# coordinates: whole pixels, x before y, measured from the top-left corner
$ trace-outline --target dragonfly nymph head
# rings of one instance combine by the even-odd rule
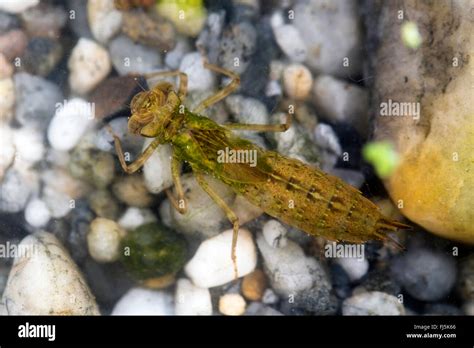
[[[180,99],[177,94],[173,91],[173,87],[170,83],[162,82],[155,86],[152,90],[140,92],[134,96],[131,102],[131,110],[132,114],[128,122],[129,131],[133,134],[149,137],[156,137],[161,136],[165,141],[171,136],[170,132],[174,132],[176,121],[172,118],[177,114],[176,111],[181,103]]]

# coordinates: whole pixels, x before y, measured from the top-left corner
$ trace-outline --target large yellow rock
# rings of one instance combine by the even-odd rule
[[[471,17],[469,1],[402,1],[402,3],[384,2],[379,9],[383,9],[375,21],[367,18],[371,41],[376,35],[381,42],[372,53],[372,66],[375,76],[374,86],[375,140],[392,140],[400,154],[401,162],[396,171],[385,183],[390,195],[405,216],[429,231],[444,237],[474,244],[474,34],[474,22]],[[404,46],[400,36],[400,26],[407,18],[416,23],[423,38],[421,46],[415,50]],[[390,100],[394,103],[419,103],[420,113],[416,113],[416,105],[403,116],[381,115],[383,107]],[[403,9],[402,20],[397,14]]]

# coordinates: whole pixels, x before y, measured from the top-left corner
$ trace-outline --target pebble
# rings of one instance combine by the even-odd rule
[[[254,205],[241,195],[236,195],[235,199],[231,206],[231,208],[237,216],[241,225],[253,220],[260,216],[264,213],[261,208]]]
[[[185,35],[193,37],[197,36],[202,29],[204,25],[207,15],[206,9],[201,1],[196,1],[183,3],[179,3],[171,0],[165,0],[159,2],[156,8],[159,15],[170,20],[174,25],[177,31]]]
[[[43,139],[43,134],[36,129],[31,127],[23,127],[14,130],[13,136],[13,140],[14,144],[16,150],[15,161],[21,162],[25,164],[29,167],[36,163],[44,158],[45,150]]]
[[[132,231],[128,232],[122,243],[123,253],[122,261],[130,273],[138,280],[149,281],[165,276],[169,278],[181,270],[186,261],[187,251],[186,243],[182,237],[168,228],[156,222],[142,225]]]
[[[0,11],[6,11],[4,12],[15,14],[20,13],[31,7],[35,6],[39,4],[39,0],[33,0],[11,1],[6,0],[8,1],[2,1],[0,4]]]
[[[28,39],[26,35],[22,30],[14,29],[0,35],[0,53],[3,54],[8,61],[11,61],[15,59],[15,65],[21,64],[21,60],[16,60],[22,56],[25,50],[27,45]]]
[[[22,58],[23,66],[26,71],[34,75],[46,76],[54,69],[62,57],[63,52],[62,47],[57,41],[46,37],[34,37],[29,41]]]
[[[123,35],[122,35],[115,38],[110,42],[109,47],[110,54],[112,61],[114,67],[120,75],[135,74],[144,74],[154,72],[160,70],[162,67],[162,61],[159,52],[154,49],[147,47],[133,41],[129,38]]]
[[[345,181],[347,183],[356,188],[360,189],[364,183],[365,181],[365,177],[363,173],[357,170],[346,169],[338,168],[333,168],[333,169],[329,171],[329,173],[338,177]]]
[[[275,133],[273,135],[277,143],[277,151],[289,157],[295,158],[306,163],[313,165],[320,163],[320,156],[319,151],[312,140],[312,136],[309,130],[297,124],[293,123],[291,127],[287,131]],[[280,113],[274,115],[272,118],[272,123],[284,123],[287,115]],[[321,163],[322,167],[326,165],[325,163]]]
[[[67,8],[74,10],[74,18],[71,18],[71,12],[69,12],[69,19],[67,22],[68,26],[77,37],[82,37],[92,39],[93,37],[89,26],[88,19],[87,9],[88,3],[82,0],[67,0]]]
[[[84,136],[71,153],[68,166],[71,175],[100,189],[107,187],[114,180],[115,172],[115,159],[112,154],[93,148],[86,140]]]
[[[453,305],[448,304],[444,303],[437,303],[433,304],[429,304],[425,307],[423,315],[447,316],[460,316],[464,315],[463,311],[459,308]]]
[[[2,34],[10,30],[20,28],[21,25],[19,20],[17,16],[3,12],[0,11],[0,34]]]
[[[0,264],[0,294],[3,294],[3,292],[7,283],[8,276],[10,269],[10,267],[6,265],[2,264]],[[0,311],[0,315],[2,315],[1,312],[1,308]],[[1,300],[0,302],[0,307],[1,305]]]
[[[465,302],[462,308],[465,315],[474,316],[474,301],[468,301],[470,302]]]
[[[0,125],[0,182],[4,175],[6,170],[7,170],[13,161],[15,156],[16,151],[13,140],[13,130],[3,122]]]
[[[278,295],[270,288],[267,288],[264,292],[261,301],[265,304],[274,304],[278,303],[279,299]]]
[[[367,90],[363,88],[328,75],[320,75],[315,79],[312,94],[312,100],[319,113],[335,123],[342,122],[352,125],[362,135],[367,136],[369,123],[368,114],[369,99]]]
[[[32,189],[32,185],[36,185],[28,181],[18,170],[11,168],[6,172],[0,185],[0,211],[8,213],[16,213],[22,211],[26,205]]]
[[[141,153],[144,145],[144,137],[135,135],[128,131],[128,117],[118,117],[120,118],[115,118],[108,123],[114,132],[120,139],[123,147],[129,153],[131,157],[136,156]],[[94,133],[96,137],[93,141],[95,147],[103,151],[110,152],[115,155],[116,153],[114,145],[114,139],[108,130],[103,126],[99,131]],[[153,140],[146,139],[148,145]],[[164,145],[159,147],[154,153],[163,147]],[[153,154],[145,164],[154,156]],[[116,88],[121,85],[117,85]],[[97,109],[97,103],[96,105],[96,111]]]
[[[241,288],[243,296],[247,299],[251,301],[258,301],[262,300],[262,298],[267,287],[267,280],[265,275],[263,271],[258,269],[244,277],[242,283]]]
[[[290,98],[298,100],[305,100],[310,94],[313,83],[313,78],[308,68],[301,64],[291,64],[284,69],[283,76],[283,84],[285,92]]]
[[[138,174],[131,175],[125,175],[120,177],[116,179],[112,186],[112,190],[114,194],[118,200],[130,206],[141,208],[145,208],[150,206],[153,201],[153,196],[148,192],[143,179],[142,175]]]
[[[370,271],[363,281],[362,280],[361,287],[366,291],[378,291],[387,293],[396,296],[400,294],[401,290],[401,286],[397,283],[386,269],[376,270]]]
[[[0,53],[0,80],[1,80],[12,77],[13,73],[13,66],[7,60],[5,56],[5,55]],[[3,101],[2,104],[4,103]]]
[[[326,171],[331,171],[334,167],[337,162],[339,157],[342,153],[341,144],[340,146],[339,140],[336,134],[331,126],[323,123],[319,123],[314,130],[314,141],[318,146],[320,150],[321,162],[321,168]]]
[[[308,50],[305,42],[299,32],[297,28],[292,24],[284,24],[282,16],[280,12],[276,12],[272,17],[271,22],[273,33],[276,41],[278,45],[288,58],[293,62],[301,63],[301,62],[305,61],[308,54],[307,51]]]
[[[167,219],[171,221],[173,226],[176,226],[177,230],[189,237],[201,240],[208,238],[213,237],[222,232],[222,225],[231,226],[225,213],[207,194],[200,186],[192,174],[186,174],[181,177],[182,184],[187,204],[187,211],[184,215],[180,213],[170,205],[165,209],[160,209],[160,215],[163,220]],[[209,183],[210,187],[230,206],[235,198],[234,192],[226,185],[210,176],[205,176],[205,180]],[[176,191],[173,192],[176,198]],[[170,214],[169,218],[165,217]]]
[[[63,151],[68,151],[76,146],[81,138],[93,121],[93,114],[91,104],[82,99],[78,98],[75,98],[68,100],[59,107],[49,125],[47,134],[48,140],[52,148]]]
[[[474,301],[474,255],[471,254],[460,263],[459,270],[459,275],[457,284],[457,288],[458,292],[462,298],[466,301]]]
[[[121,252],[121,242],[126,233],[115,221],[99,217],[91,221],[89,232],[87,236],[87,241],[89,253],[94,260],[98,262],[113,262],[119,259]]]
[[[132,288],[116,303],[111,314],[114,315],[175,315],[174,311],[173,296],[165,291],[157,291],[140,288]]]
[[[206,116],[214,121],[219,124],[225,124],[228,120],[228,112],[224,104],[225,103],[216,103],[202,111],[200,115]],[[198,105],[205,99],[210,96],[215,94],[215,90],[209,90],[205,91],[201,90],[187,94],[184,104],[189,110],[195,110]]]
[[[178,69],[183,57],[187,54],[191,52],[192,48],[190,43],[187,38],[183,37],[178,37],[175,47],[171,50],[166,53],[164,61],[167,67],[171,69]]]
[[[252,302],[247,308],[245,314],[246,315],[268,316],[283,315],[282,313],[269,306],[266,306],[258,302]]]
[[[192,52],[185,55],[182,59],[180,64],[179,69],[180,70],[188,75],[188,92],[211,90],[213,90],[215,86],[215,77],[212,71],[204,67],[203,62],[203,58],[199,52]]]
[[[214,287],[228,283],[234,279],[234,266],[231,257],[231,249],[233,230],[227,230],[216,236],[202,242],[195,254],[185,267],[185,272],[195,285],[206,288]],[[250,231],[240,228],[236,250],[238,276],[241,277],[251,273],[255,268],[257,261],[256,249]]]
[[[109,315],[117,301],[129,290],[136,285],[136,281],[129,277],[122,264],[117,262],[113,263],[98,263],[88,256],[81,264],[81,268],[83,271],[87,281],[90,285],[92,293],[96,296],[96,300],[100,307],[102,315]]]
[[[360,259],[356,258],[338,258],[334,261],[341,266],[347,274],[352,282],[358,281],[359,280],[366,275],[369,268],[369,262],[364,258]]]
[[[38,6],[30,8],[22,13],[20,15],[23,26],[30,36],[55,38],[59,38],[61,34],[61,30],[66,23],[68,17],[64,9],[59,6],[52,6],[49,4],[44,2]]]
[[[269,117],[268,112],[266,107],[263,103],[256,99],[252,98],[248,98],[241,95],[230,95],[225,100],[225,104],[229,110],[233,115],[236,118],[237,122],[243,123],[256,124],[269,124]]]
[[[149,192],[156,194],[173,185],[173,181],[171,173],[171,161],[172,151],[170,146],[166,144],[159,146],[153,153],[145,163],[143,167],[143,175],[146,187]],[[143,150],[154,140],[148,137],[143,145]]]
[[[144,224],[157,221],[156,217],[151,210],[147,209],[143,209],[134,207],[128,207],[121,217],[118,219],[118,223],[123,229],[128,230],[132,230]]]
[[[331,285],[326,278],[322,278],[318,281],[316,281],[314,286],[309,289],[304,290],[298,293],[294,298],[294,303],[290,303],[290,301],[286,301],[291,312],[291,307],[293,307],[293,311],[297,312],[301,310],[305,313],[309,313],[313,315],[335,315],[339,307],[339,302],[336,296],[333,294]]]
[[[257,237],[257,244],[263,258],[264,268],[273,290],[278,294],[285,297],[290,295],[294,295],[304,290],[311,289],[315,283],[321,280],[326,281],[327,276],[318,261],[313,258],[305,256],[302,248],[297,244],[289,239],[285,247],[275,248],[268,244],[260,232]]]
[[[51,215],[49,210],[45,202],[38,198],[34,198],[29,201],[25,209],[25,219],[27,223],[34,227],[42,227],[46,225],[50,219]]]
[[[232,294],[226,294],[220,297],[219,302],[219,310],[222,314],[230,316],[239,316],[244,314],[246,309],[246,303],[244,298],[239,294],[230,293]]]
[[[221,36],[223,28],[225,24],[226,16],[226,12],[223,10],[219,10],[221,11],[212,12],[208,15],[204,29],[202,30],[197,39],[195,44],[199,51],[206,53],[210,62],[217,62],[218,58],[220,43]]]
[[[55,169],[46,170],[41,173],[43,184],[42,197],[51,212],[52,217],[57,218],[64,217],[72,208],[77,209],[74,204],[76,204],[76,200],[89,194],[90,188],[83,182],[72,177],[66,169],[58,168],[53,168]]]
[[[5,124],[6,124],[10,121],[12,117],[15,104],[15,86],[12,78],[8,77],[0,79],[0,94],[2,97],[0,100],[0,121]]]
[[[394,259],[391,266],[391,270],[394,276],[408,293],[415,298],[424,301],[437,301],[443,298],[449,294],[455,283],[457,275],[456,265],[454,259],[441,251],[432,250],[425,248],[412,249],[400,256]]]
[[[63,102],[63,95],[58,86],[50,81],[41,77],[22,72],[19,72],[14,75],[16,102],[15,118],[22,125],[27,126],[31,126],[43,131],[47,128],[50,120],[57,109],[58,103]]]
[[[111,70],[111,62],[108,52],[101,46],[92,40],[84,38],[80,38],[76,45],[73,49],[70,57],[68,61],[68,67],[70,72],[69,77],[69,85],[72,91],[79,94],[85,94],[91,91],[108,75]]]
[[[113,196],[108,190],[104,189],[98,189],[100,190],[95,190],[90,194],[88,198],[91,210],[99,217],[108,218],[106,219],[116,220],[119,214],[120,210],[118,203]]]
[[[208,289],[195,286],[191,281],[185,278],[182,278],[177,281],[175,296],[175,315],[212,315],[213,311],[211,299],[211,295]]]
[[[115,8],[113,0],[102,0],[100,1],[88,1],[87,7],[88,21],[90,29],[95,39],[104,45],[121,29],[122,23],[122,13]]]
[[[250,60],[257,48],[257,32],[254,26],[247,22],[240,22],[242,23],[233,24],[225,29],[222,35],[218,59],[219,66],[225,69],[230,70],[240,75],[245,71],[249,64]]]
[[[131,11],[123,13],[123,21],[122,32],[132,39],[134,42],[153,47],[165,52],[173,49],[176,43],[176,34],[173,25],[168,21],[156,16],[151,16],[147,13],[142,11]]]
[[[263,237],[264,237],[267,244],[275,248],[284,247],[287,245],[287,237],[286,239],[287,230],[279,221],[272,219],[265,223],[262,230]]]
[[[355,295],[347,299],[343,302],[342,309],[343,316],[344,315],[405,315],[405,308],[399,301],[397,297],[378,291],[371,292],[367,292]]]
[[[362,66],[362,33],[357,10],[358,4],[341,0],[333,1],[329,4],[326,0],[304,0],[296,3],[294,7],[294,20],[290,20],[298,30],[301,37],[307,48],[306,63],[313,71],[325,73],[343,77],[361,75]],[[343,63],[346,56],[349,60],[349,65],[344,67]]]
[[[53,234],[45,232],[38,232],[23,239],[19,245],[27,250],[27,254],[15,258],[3,296],[2,301],[7,304],[10,315],[100,315],[99,311],[94,298],[83,276],[64,248]]]

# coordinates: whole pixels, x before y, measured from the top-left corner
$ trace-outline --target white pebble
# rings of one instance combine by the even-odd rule
[[[132,230],[144,224],[157,221],[156,217],[151,210],[133,207],[129,207],[123,214],[118,221],[119,226],[126,230]]]
[[[184,234],[189,237],[201,240],[216,236],[222,231],[222,224],[229,224],[228,219],[225,213],[209,196],[200,186],[197,182],[193,174],[189,173],[182,176],[181,180],[187,204],[187,212],[184,214],[179,213],[175,208],[169,205],[170,219],[179,232]],[[234,200],[235,195],[229,187],[210,176],[205,176],[205,179],[213,190],[230,206]],[[163,215],[164,211],[160,211],[162,219],[168,219],[168,216]]]
[[[286,94],[291,98],[298,100],[304,100],[310,93],[313,82],[313,78],[311,73],[308,68],[301,64],[292,64],[285,68],[283,75],[283,83]]]
[[[39,199],[35,198],[35,199],[30,200],[25,209],[25,219],[31,226],[36,227],[41,227],[47,224],[51,217],[51,214],[45,202]]]
[[[16,156],[16,160],[25,162],[30,165],[35,163],[44,158],[45,149],[43,141],[43,135],[34,128],[26,127],[22,127],[14,131],[14,142],[17,153]]]
[[[261,233],[257,236],[257,244],[262,256],[266,271],[273,289],[279,294],[283,296],[288,296],[304,290],[310,289],[316,280],[315,276],[319,271],[320,266],[314,258],[306,257],[301,247],[293,241],[289,240],[284,248],[275,248],[268,244]]]
[[[1,301],[8,304],[8,311],[10,315],[96,315],[100,314],[94,298],[83,276],[64,248],[53,234],[45,232],[38,232],[23,239],[18,246],[18,250],[23,250],[23,254],[16,257]]]
[[[48,133],[48,141],[55,150],[68,151],[75,147],[84,133],[91,124],[93,119],[90,104],[82,99],[75,98],[66,102],[62,107],[58,109],[55,115],[49,124]]]
[[[14,158],[15,154],[15,147],[13,141],[13,130],[6,125],[2,124],[0,126],[0,182],[4,175],[6,170],[11,164]]]
[[[244,314],[246,307],[246,303],[243,297],[239,294],[226,294],[221,296],[219,300],[219,310],[222,314],[232,316],[238,316]]]
[[[80,38],[77,44],[73,49],[68,62],[68,67],[70,71],[69,78],[69,85],[72,91],[79,94],[86,94],[96,87],[109,73],[112,67],[108,51],[92,40],[84,38]]]
[[[0,99],[0,121],[6,122],[4,121],[9,121],[13,115],[13,110],[15,103],[15,87],[13,79],[10,77],[6,78],[0,79],[0,95],[2,96]]]
[[[307,49],[306,45],[299,32],[295,26],[291,24],[285,24],[283,25],[278,25],[273,27],[273,30],[276,41],[279,46],[285,54],[291,60],[295,62],[302,62],[306,59],[307,53]]]
[[[132,288],[116,303],[111,314],[114,315],[174,315],[173,297],[169,293],[162,291],[157,291],[140,288]]]
[[[203,58],[199,52],[193,52],[185,55],[182,60],[179,69],[187,74],[188,74],[188,92],[203,90],[212,90],[215,85],[215,76],[210,70],[205,68],[203,64]]]
[[[0,11],[2,11],[15,14],[20,13],[31,7],[35,6],[39,4],[39,0],[2,0],[0,3]]]
[[[185,267],[185,272],[195,285],[206,288],[222,285],[234,280],[234,265],[231,258],[231,250],[233,230],[228,230],[216,236],[202,242],[195,254]],[[239,277],[245,276],[254,270],[257,262],[257,257],[255,245],[253,241],[251,233],[245,229],[240,229],[236,247],[237,267]]]
[[[104,44],[106,43],[120,30],[122,22],[122,13],[118,10],[116,8],[114,4],[114,0],[101,0],[99,1],[88,1],[87,9],[89,26],[94,37],[100,42]]]
[[[178,69],[181,61],[184,55],[190,52],[191,48],[188,40],[184,37],[178,37],[175,47],[170,51],[166,53],[165,59],[165,63],[169,68],[174,69]]]
[[[349,277],[351,281],[356,281],[362,278],[367,272],[369,268],[369,262],[364,258],[358,259],[360,258],[336,258],[336,262],[342,267]]]
[[[277,295],[271,288],[267,288],[264,293],[262,299],[262,303],[267,304],[275,304],[279,301],[279,297]]]
[[[171,173],[171,162],[172,152],[171,147],[167,144],[159,146],[153,153],[145,163],[143,167],[143,174],[146,186],[149,192],[156,194],[173,185],[173,181]],[[155,139],[147,138],[144,143],[143,148],[144,149]]]
[[[346,299],[342,305],[342,311],[343,315],[405,315],[405,307],[400,303],[398,298],[383,292],[374,291],[372,292],[363,292]]]
[[[202,288],[195,286],[189,279],[182,278],[177,281],[175,297],[175,311],[176,315],[211,315],[213,311],[210,292],[207,288]]]
[[[119,258],[121,250],[120,251],[121,240],[125,235],[125,231],[114,221],[100,217],[93,220],[90,225],[90,229],[87,235],[87,242],[89,253],[93,259],[99,262],[114,262]]]
[[[315,79],[313,87],[313,96],[312,100],[320,113],[334,122],[345,122],[354,126],[361,135],[367,135],[369,123],[368,118],[368,104],[369,102],[367,90],[355,85],[328,75],[320,75]]]
[[[287,245],[287,240],[286,236],[287,232],[286,228],[278,221],[272,219],[265,223],[263,227],[262,232],[266,242],[271,246],[275,248],[284,247]]]

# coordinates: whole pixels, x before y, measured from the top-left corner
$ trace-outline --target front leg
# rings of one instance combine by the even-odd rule
[[[114,143],[115,149],[117,154],[122,168],[127,174],[131,174],[135,172],[142,167],[148,158],[149,158],[160,143],[157,137],[135,160],[135,161],[130,164],[126,164],[125,158],[120,139],[114,132],[108,124],[107,129],[114,139]]]
[[[181,214],[185,214],[187,210],[187,205],[181,181],[180,174],[180,162],[178,158],[174,154],[171,161],[171,170],[174,184],[176,188],[178,197],[177,201],[168,188],[165,191],[171,203],[176,210]]]
[[[194,172],[197,181],[202,188],[214,201],[226,214],[228,218],[233,225],[233,235],[231,249],[231,257],[234,267],[234,274],[236,280],[238,277],[238,273],[236,251],[237,242],[239,227],[239,221],[237,216],[221,197],[215,192],[205,180],[203,176],[199,172]]]

